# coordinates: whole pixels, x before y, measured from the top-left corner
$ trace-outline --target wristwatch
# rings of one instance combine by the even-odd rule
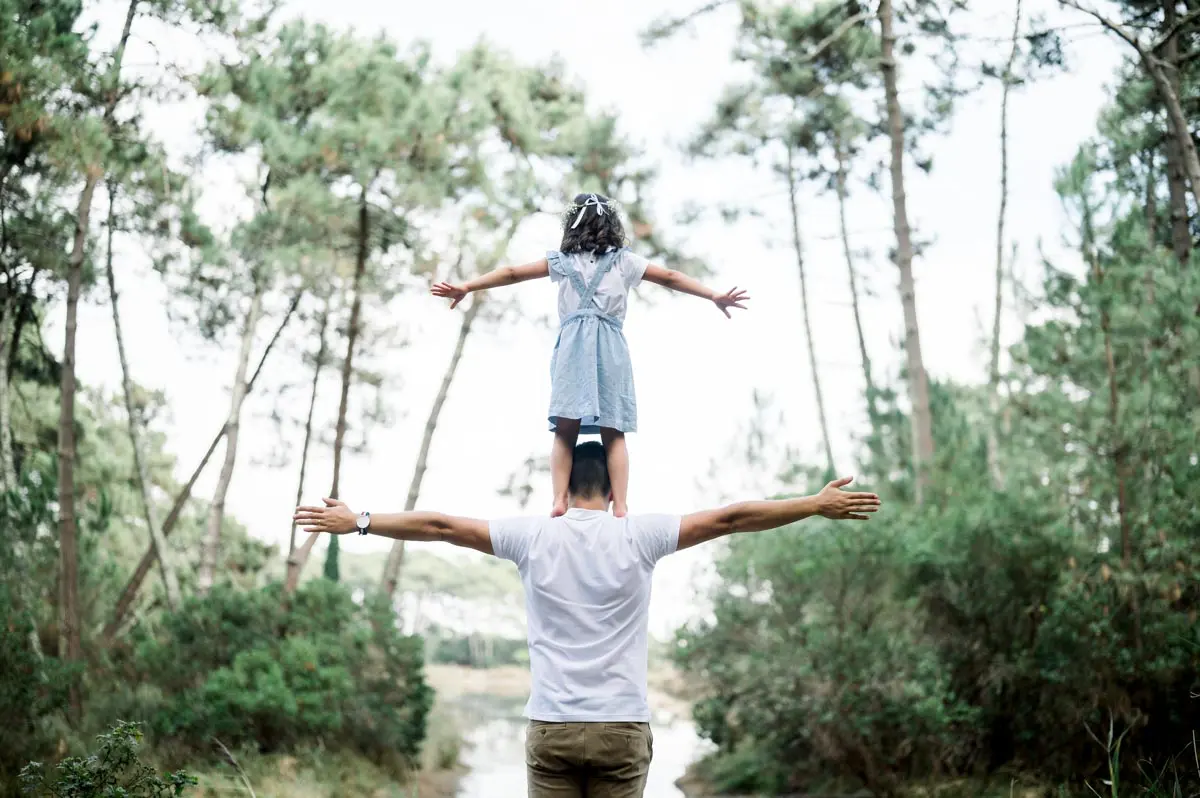
[[[370,522],[370,513],[363,510],[356,519],[356,527],[357,525],[359,535],[364,535],[368,534],[368,529]]]

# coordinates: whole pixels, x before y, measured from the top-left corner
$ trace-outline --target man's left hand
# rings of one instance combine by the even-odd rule
[[[301,525],[307,533],[318,533],[345,534],[355,531],[357,515],[342,501],[329,498],[324,498],[325,507],[304,506],[297,508],[292,520]]]

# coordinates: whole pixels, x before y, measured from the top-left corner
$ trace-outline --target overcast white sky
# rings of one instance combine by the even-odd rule
[[[798,277],[785,233],[786,196],[773,178],[741,162],[687,163],[678,146],[706,119],[723,87],[739,76],[729,56],[735,31],[733,14],[715,13],[688,34],[646,51],[637,33],[662,13],[688,11],[698,0],[504,1],[291,0],[287,12],[408,41],[427,38],[444,62],[482,37],[532,63],[559,54],[599,108],[618,109],[624,127],[662,167],[653,205],[660,222],[669,224],[684,203],[750,205],[767,218],[728,225],[716,221],[673,235],[715,266],[717,286],[746,286],[754,296],[750,311],[729,322],[707,304],[688,297],[633,302],[625,329],[633,355],[640,413],[639,432],[630,436],[632,510],[686,512],[713,502],[696,487],[749,413],[754,388],[772,394],[787,418],[777,437],[816,459],[819,445],[811,383],[798,307]],[[915,266],[922,341],[927,367],[934,376],[979,381],[985,372],[982,339],[991,301],[998,171],[998,90],[991,85],[961,102],[949,135],[928,144],[935,157],[932,176],[909,171],[910,214],[918,235],[933,242]],[[526,324],[479,331],[469,343],[435,438],[419,507],[487,517],[518,512],[496,490],[527,455],[547,452],[551,438],[545,427],[552,331]],[[1020,271],[1033,276],[1039,239],[1053,251],[1062,239],[1064,218],[1052,189],[1053,173],[1091,132],[1121,51],[1106,39],[1087,32],[1071,52],[1072,72],[1018,91],[1011,102],[1010,228],[1021,250]],[[412,291],[390,309],[412,345],[376,355],[395,379],[383,397],[395,421],[373,431],[366,452],[351,455],[343,467],[343,497],[354,507],[379,512],[402,507],[426,415],[457,335],[457,316],[432,298]],[[163,424],[183,476],[189,473],[226,414],[236,346],[204,347],[167,325],[162,285],[128,252],[122,304],[135,379],[168,395],[172,414]],[[833,202],[807,195],[803,208],[814,334],[839,467],[852,473],[852,439],[864,425],[859,367]],[[266,417],[273,402],[261,391],[249,402],[228,509],[260,538],[285,546],[297,472],[295,455],[282,470],[264,461],[279,441]],[[859,266],[874,295],[866,300],[865,328],[875,364],[893,378],[901,362],[897,342],[902,329],[895,268],[884,259],[892,240],[890,202],[860,188],[848,211],[856,245],[873,251]],[[97,294],[80,313],[79,368],[85,384],[119,390],[119,372],[109,313]],[[690,578],[705,554],[688,551],[661,565],[651,619],[660,634],[689,613]],[[512,261],[534,260],[559,242],[553,219],[527,223],[509,250]],[[983,37],[1007,35],[1011,3],[986,0],[968,24]],[[531,316],[553,312],[554,290],[547,281],[515,288]],[[311,463],[308,496],[315,500],[328,483],[332,457],[322,448]],[[159,124],[170,145],[182,153],[191,145],[183,132],[195,119],[169,115]],[[269,384],[303,377],[296,355],[283,355],[264,376]],[[320,422],[332,428],[338,387],[332,379],[323,386]],[[379,551],[381,569],[386,541],[344,537],[347,550]],[[51,346],[61,346],[61,317],[52,314]],[[218,465],[197,486],[201,497],[212,491]],[[296,395],[284,407],[301,418],[305,399]],[[530,505],[539,514],[550,502],[545,489]],[[728,491],[737,492],[740,476],[730,474]]]

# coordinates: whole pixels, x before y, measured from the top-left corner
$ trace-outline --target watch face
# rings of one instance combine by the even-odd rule
[[[356,524],[358,528],[362,529],[367,527],[369,522],[369,516],[365,515],[360,515],[356,520]]]

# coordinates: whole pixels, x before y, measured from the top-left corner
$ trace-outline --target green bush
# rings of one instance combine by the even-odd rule
[[[65,667],[60,659],[45,653],[38,623],[47,612],[47,585],[52,585],[57,553],[51,532],[52,516],[48,509],[53,496],[53,484],[31,473],[24,474],[18,489],[0,495],[0,528],[3,532],[0,554],[0,634],[0,796],[16,788],[17,774],[28,761],[50,755],[57,741],[70,680],[78,678],[80,667]]]
[[[888,791],[901,774],[920,773],[960,758],[964,742],[973,738],[977,713],[955,695],[933,648],[922,638],[909,606],[896,596],[902,540],[887,535],[859,536],[816,522],[806,535],[799,531],[734,539],[718,566],[722,586],[714,598],[714,622],[696,626],[681,634],[676,658],[684,668],[704,679],[710,695],[693,710],[698,727],[722,752],[711,768],[724,789],[776,791],[804,787],[829,779],[854,782],[876,790]]]
[[[713,620],[682,632],[675,657],[708,691],[693,713],[700,731],[719,747],[705,774],[721,789],[769,792],[819,788],[829,778],[887,793],[910,781],[940,774],[988,774],[1012,767],[1051,783],[1105,778],[1113,755],[1091,737],[1113,720],[1118,734],[1127,730],[1117,764],[1126,784],[1141,777],[1140,770],[1168,767],[1200,725],[1200,639],[1195,603],[1187,595],[1200,553],[1196,531],[1179,524],[1174,535],[1145,542],[1146,562],[1134,573],[1120,571],[1120,553],[1104,550],[1027,485],[1002,493],[957,485],[955,501],[920,514],[894,507],[886,523],[863,528],[833,527],[810,521],[807,529],[734,539],[718,562],[719,586],[713,594]]]
[[[948,508],[926,532],[914,557],[911,588],[920,601],[927,628],[956,692],[980,710],[985,736],[977,742],[977,759],[991,769],[1009,761],[1050,774],[1086,772],[1102,765],[1103,753],[1085,732],[1087,724],[1097,729],[1113,712],[1136,729],[1124,746],[1131,759],[1158,758],[1190,738],[1200,719],[1200,707],[1186,698],[1200,686],[1200,639],[1187,604],[1175,600],[1171,591],[1142,591],[1129,577],[1118,574],[1116,557],[1087,545],[1046,506],[1011,495],[981,495]],[[1146,584],[1171,576],[1147,569],[1141,576]],[[1177,550],[1171,571],[1184,566],[1183,552]]]
[[[57,659],[42,656],[34,650],[31,640],[35,630],[28,613],[14,603],[10,585],[0,583],[0,616],[6,620],[0,627],[0,719],[0,786],[15,783],[15,775],[31,759],[45,756],[52,747],[54,737],[51,725],[56,713],[66,705],[65,672]]]
[[[682,632],[676,654],[677,661],[708,689],[692,713],[701,732],[719,747],[706,772],[723,789],[773,792],[816,788],[828,777],[886,793],[911,780],[938,774],[986,774],[1013,767],[1051,782],[1106,778],[1110,754],[1090,736],[1115,719],[1117,733],[1127,729],[1119,762],[1128,784],[1145,767],[1162,767],[1187,747],[1200,720],[1200,629],[1183,587],[1196,571],[1197,542],[1193,532],[1146,549],[1161,548],[1135,576],[1121,573],[1118,553],[1098,549],[1034,493],[975,491],[961,487],[954,503],[920,514],[898,509],[887,523],[859,529],[810,523],[808,529],[734,539],[718,562],[719,586],[713,594],[713,620]]]
[[[183,755],[213,754],[215,738],[231,748],[250,747],[262,752],[289,751],[311,744],[360,751],[378,762],[400,768],[409,765],[420,750],[433,691],[424,682],[422,641],[399,634],[387,610],[355,605],[345,588],[324,579],[305,583],[285,606],[278,584],[248,592],[218,585],[207,597],[189,599],[176,613],[165,614],[155,631],[140,631],[133,650],[123,666],[133,690],[107,711],[143,716],[159,742]]]
[[[97,751],[89,756],[65,758],[49,775],[40,763],[31,763],[22,770],[20,777],[23,794],[37,798],[164,798],[183,795],[188,787],[195,784],[195,780],[183,772],[169,773],[161,776],[152,768],[141,762],[137,755],[142,734],[136,723],[119,723],[107,733],[99,736]]]
[[[789,784],[790,776],[789,768],[775,757],[770,747],[762,745],[752,737],[747,737],[720,756],[700,762],[699,773],[718,794],[740,795],[758,793],[774,794],[784,792]]]

